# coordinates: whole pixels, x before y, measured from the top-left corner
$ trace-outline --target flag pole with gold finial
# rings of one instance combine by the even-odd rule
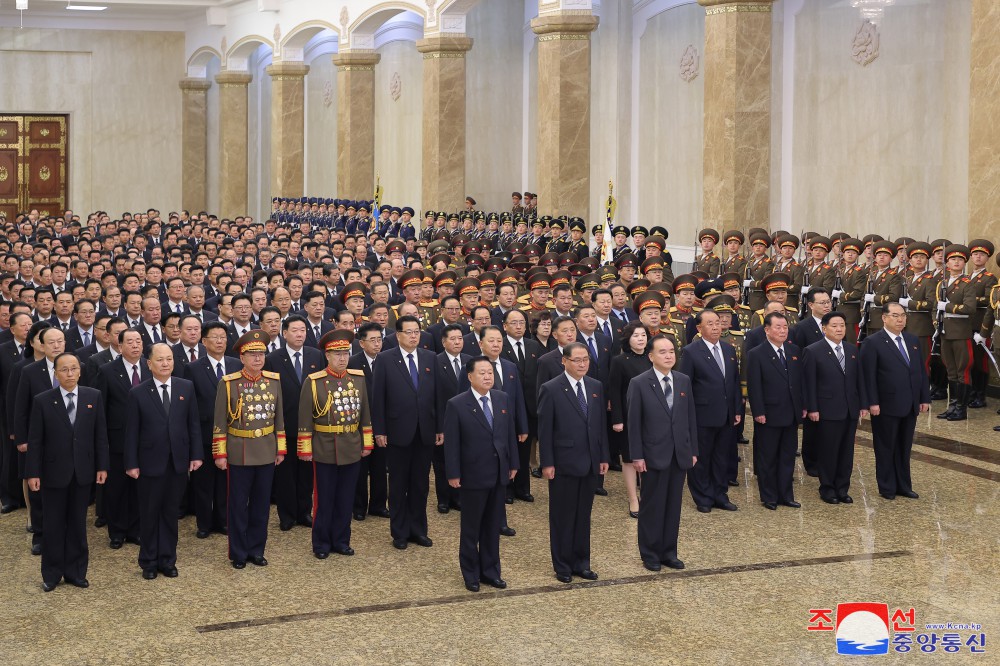
[[[609,192],[606,204],[606,219],[603,242],[601,250],[601,263],[604,264],[612,262],[614,249],[614,235],[612,232],[612,222],[616,212],[617,202],[613,195],[613,181],[609,180]]]

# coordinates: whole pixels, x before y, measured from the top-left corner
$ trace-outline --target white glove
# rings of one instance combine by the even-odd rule
[[[743,286],[744,288],[748,288],[752,286],[753,282],[753,280],[751,279],[747,279],[743,281]]]
[[[836,290],[836,289],[832,291],[832,298],[834,299],[838,299],[842,296],[842,291],[840,290]]]
[[[978,345],[983,344],[985,343],[985,339],[980,333],[976,332],[975,334],[974,332],[973,338],[974,342]]]
[[[898,302],[902,307],[907,308],[908,308],[910,302],[910,298],[900,298]]]
[[[937,310],[940,312],[945,312],[947,303],[946,301],[939,301],[937,304]]]
[[[801,288],[801,294],[806,295],[811,287],[804,285]]]
[[[870,304],[874,302],[874,294],[865,294],[864,298],[864,302]]]

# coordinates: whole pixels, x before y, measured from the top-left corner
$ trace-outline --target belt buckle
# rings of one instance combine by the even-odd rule
[[[257,438],[261,437],[262,435],[262,430],[260,429],[255,429],[253,432],[253,436]]]

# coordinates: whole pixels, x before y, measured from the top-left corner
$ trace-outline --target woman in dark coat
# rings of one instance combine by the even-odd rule
[[[628,496],[629,514],[632,518],[638,518],[639,503],[637,489],[637,475],[630,458],[626,428],[627,392],[631,379],[652,367],[647,355],[648,336],[646,328],[636,319],[623,328],[621,335],[622,352],[612,359],[609,380],[609,395],[611,406],[610,422],[612,426],[611,440],[618,445],[623,460],[622,469]]]

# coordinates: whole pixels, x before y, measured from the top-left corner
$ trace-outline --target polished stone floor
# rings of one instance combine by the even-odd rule
[[[917,651],[870,658],[878,663],[1000,663],[1000,507],[1000,438],[991,428],[1000,421],[993,408],[973,411],[969,422],[946,423],[922,417],[913,458],[914,487],[921,499],[887,501],[877,495],[870,435],[859,431],[851,505],[830,506],[819,501],[816,481],[797,469],[796,492],[803,508],[768,511],[759,504],[753,478],[746,469],[730,496],[741,510],[700,515],[685,494],[680,554],[688,569],[651,574],[642,567],[636,551],[636,523],[628,517],[621,474],[608,476],[609,498],[596,498],[593,522],[593,565],[601,580],[562,585],[554,579],[549,558],[545,486],[534,479],[535,504],[517,503],[507,509],[518,536],[502,540],[503,574],[510,586],[505,592],[466,593],[457,567],[458,514],[430,515],[433,548],[392,549],[386,520],[373,517],[354,525],[355,556],[314,560],[306,528],[280,533],[273,513],[266,568],[231,569],[226,558],[225,536],[195,540],[193,517],[182,521],[178,579],[143,580],[135,560],[137,547],[109,550],[105,531],[91,528],[90,590],[61,586],[47,595],[40,590],[39,560],[29,554],[24,511],[0,517],[0,664],[856,664],[857,658],[838,656],[834,632],[808,631],[813,609],[835,609],[839,602],[875,602],[915,612],[917,633],[931,634],[924,623],[980,623],[986,636],[986,653],[973,655],[965,644],[972,631],[962,631],[959,653]]]

